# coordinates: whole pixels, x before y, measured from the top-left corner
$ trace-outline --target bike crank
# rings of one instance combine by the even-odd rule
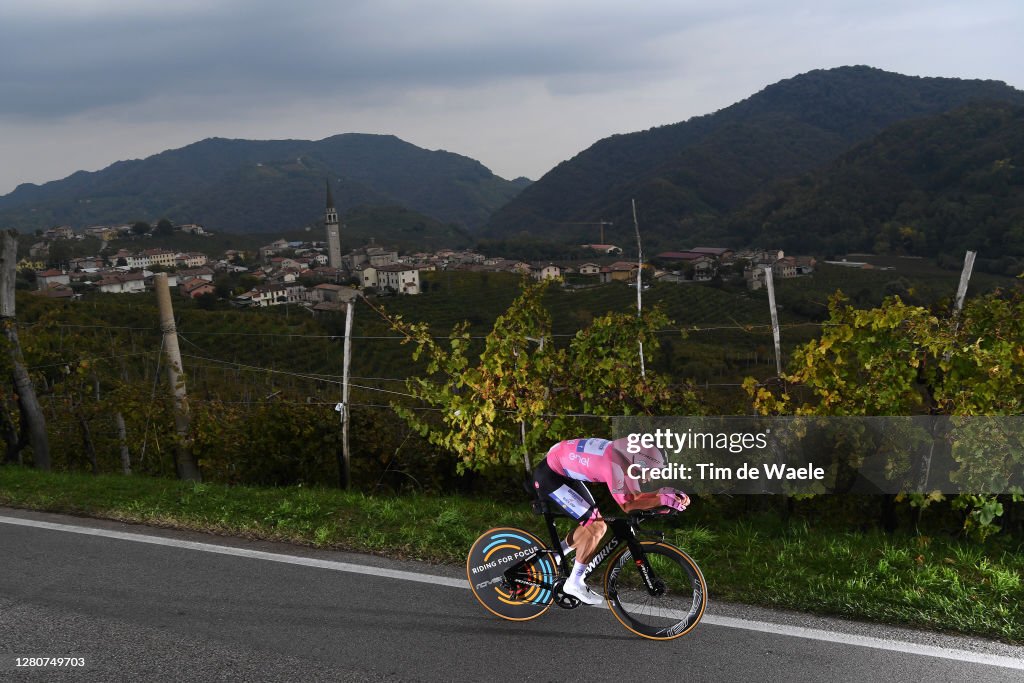
[[[582,603],[579,599],[564,592],[563,588],[566,580],[565,578],[560,578],[555,584],[553,592],[555,604],[564,609],[574,609],[580,606]]]

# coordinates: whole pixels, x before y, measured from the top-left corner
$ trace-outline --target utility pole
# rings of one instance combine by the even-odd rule
[[[782,365],[781,352],[780,333],[775,296],[772,266],[765,266],[765,282],[768,294],[770,309],[776,364],[777,376],[782,377]]]
[[[177,437],[176,458],[176,468],[179,479],[190,481],[201,481],[201,473],[191,451],[189,435],[190,421],[186,390],[182,369],[182,364],[168,282],[167,273],[158,273],[153,277],[160,317],[160,325],[163,336],[163,347],[166,352],[168,363],[168,378],[174,400],[174,420]]]
[[[632,201],[632,209],[638,249],[637,295],[637,314],[639,319],[642,313],[642,276],[643,260],[640,234],[637,215],[635,198]],[[639,355],[641,376],[645,378],[645,364],[643,348],[643,342],[639,340]]]
[[[351,484],[350,465],[350,446],[349,442],[350,420],[350,407],[349,402],[350,390],[351,336],[353,324],[355,301],[353,300],[346,305],[346,312],[343,367],[342,401],[340,405],[340,409],[342,424],[342,460],[339,464],[339,483],[342,489],[348,490]]]
[[[969,283],[972,274],[977,252],[973,251],[966,251],[965,258],[954,302],[954,307],[952,313],[954,334],[958,333],[960,322],[960,316],[962,312]],[[922,460],[917,477],[916,486],[916,491],[926,493],[930,476],[930,470],[934,455],[935,444],[940,437],[936,433],[939,425],[936,417],[932,415],[932,420],[930,424],[930,433],[931,439],[928,453]],[[947,362],[951,358],[952,352],[948,350],[943,357]],[[916,512],[920,512],[919,508]]]
[[[530,462],[530,457],[529,450],[527,446],[525,420],[520,420],[521,441],[523,448],[524,467],[527,477],[532,478],[532,470]],[[538,344],[538,353],[543,353],[545,344],[545,337],[535,338],[527,336],[526,339],[527,342],[533,342]],[[545,401],[549,395],[549,390],[545,388]],[[518,359],[518,353],[515,353],[516,359]]]
[[[967,251],[965,255],[965,259],[956,295],[954,307],[954,319],[958,319],[963,307],[976,256],[977,251]]]

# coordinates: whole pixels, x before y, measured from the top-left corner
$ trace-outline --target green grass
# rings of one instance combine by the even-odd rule
[[[802,522],[786,525],[772,516],[725,518],[701,513],[699,502],[667,535],[696,559],[705,572],[712,598],[997,638],[1014,643],[1024,642],[1024,617],[1018,607],[1024,600],[1024,553],[1005,544],[975,545],[948,538],[837,531]],[[467,549],[480,533],[496,525],[519,526],[546,537],[542,526],[525,506],[453,496],[373,496],[329,489],[228,487],[151,478],[43,473],[17,467],[0,467],[0,504],[222,534],[292,542],[328,548],[347,549],[462,566]]]
[[[717,533],[704,531],[704,538],[695,538],[682,529],[676,539],[708,568],[709,581],[715,584],[714,594],[719,598],[780,607],[999,638],[1019,643],[1024,635],[1024,620],[1018,608],[1024,593],[1021,588],[1024,560],[1019,554],[989,550],[953,540],[881,533],[819,532],[802,525],[781,532],[765,533],[739,521]]]

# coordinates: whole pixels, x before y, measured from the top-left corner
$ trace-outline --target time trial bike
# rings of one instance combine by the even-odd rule
[[[675,546],[664,541],[664,533],[651,533],[638,529],[642,521],[674,514],[675,510],[662,508],[654,510],[636,511],[622,518],[604,518],[612,534],[586,567],[585,580],[606,564],[603,580],[604,593],[611,612],[624,627],[636,635],[653,640],[670,640],[688,634],[701,620],[707,604],[707,588],[702,572],[691,557]],[[467,575],[474,596],[491,613],[507,620],[524,621],[540,617],[553,603],[564,609],[576,609],[582,602],[562,591],[571,566],[563,553],[555,521],[556,512],[544,500],[534,499],[533,510],[544,517],[551,539],[550,547],[528,531],[510,527],[498,527],[485,532],[473,544],[467,558]]]

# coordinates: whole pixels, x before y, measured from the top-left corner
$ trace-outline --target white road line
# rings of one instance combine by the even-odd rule
[[[0,517],[0,523],[4,523],[142,543],[255,559],[382,577],[468,589],[468,582],[464,580],[405,571],[388,569],[343,562],[324,560],[259,551],[240,548],[114,531],[16,518]]]
[[[854,634],[848,634],[767,622],[747,620],[721,616],[706,615],[701,622],[720,626],[772,633],[796,637],[912,654],[1015,669],[1024,670],[1024,658],[1019,658],[960,650]]]
[[[463,589],[470,588],[466,580],[336,561],[324,560],[197,542],[25,519],[0,516],[0,523],[87,535],[276,562],[372,576],[419,582]],[[773,634],[904,653],[1020,670],[1024,670],[1024,657],[1020,658],[939,647],[897,640],[843,633],[761,621],[748,620],[722,616],[704,615],[702,623],[716,626],[763,632]]]

